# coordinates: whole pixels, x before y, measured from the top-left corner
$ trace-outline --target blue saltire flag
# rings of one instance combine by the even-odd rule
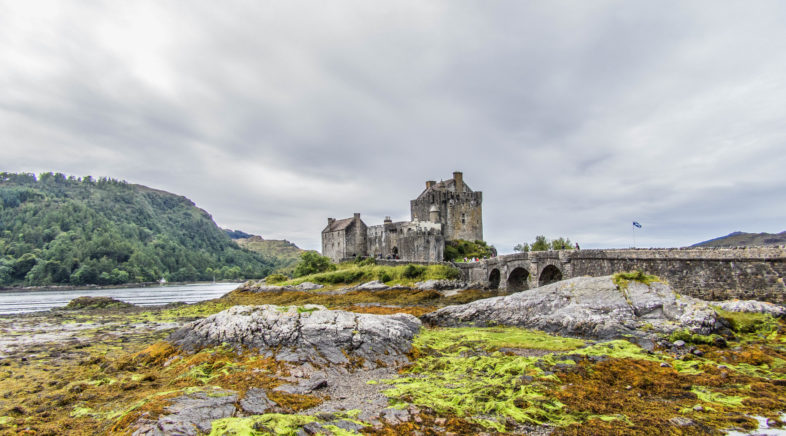
[[[642,228],[642,225],[639,223],[635,221],[633,221],[632,225],[638,228]]]

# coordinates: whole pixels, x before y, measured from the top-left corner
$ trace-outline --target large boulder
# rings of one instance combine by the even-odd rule
[[[600,277],[581,277],[567,280],[507,296],[485,299],[462,305],[450,306],[422,316],[422,320],[430,325],[449,326],[472,325],[481,326],[506,325],[537,329],[564,335],[601,339],[619,338],[626,335],[649,336],[655,333],[669,333],[678,329],[687,329],[694,333],[709,334],[722,326],[714,310],[705,302],[676,294],[667,283],[655,282],[648,285],[634,281],[628,282],[626,286],[618,287],[610,276]]]
[[[408,314],[378,315],[329,310],[321,306],[283,307],[264,305],[260,306],[237,306],[186,325],[172,334],[169,340],[187,351],[195,351],[201,348],[226,344],[239,348],[258,349],[261,354],[289,362],[309,362],[317,364],[352,364],[370,368],[377,367],[380,363],[388,365],[408,362],[406,354],[411,348],[411,340],[419,331],[421,324],[417,318]]]

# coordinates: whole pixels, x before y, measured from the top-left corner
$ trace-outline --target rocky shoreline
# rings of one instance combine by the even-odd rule
[[[655,427],[681,433],[754,432],[765,428],[781,431],[786,391],[786,326],[783,306],[749,301],[705,302],[680,296],[656,279],[639,281],[610,277],[574,279],[507,296],[453,281],[422,282],[408,287],[369,282],[326,290],[315,284],[278,288],[251,282],[219,299],[191,305],[145,308],[116,306],[110,301],[83,301],[68,310],[0,317],[0,392],[0,434],[77,434],[92,433],[175,434],[491,434],[600,434],[613,433],[646,434]]]

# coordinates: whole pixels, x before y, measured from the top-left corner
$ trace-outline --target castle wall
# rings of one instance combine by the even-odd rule
[[[457,192],[438,190],[433,190],[422,197],[411,201],[411,212],[412,220],[429,221],[429,213],[432,205],[436,205],[439,209],[440,221],[444,230],[443,234],[446,240],[452,240],[461,239],[473,241],[478,240],[483,240],[482,221],[482,192]]]
[[[399,222],[373,226],[368,226],[367,231],[367,252],[369,256],[376,257],[381,255],[384,259],[397,253],[401,259],[426,262],[441,261],[444,256],[444,239],[441,234],[441,225],[437,223],[421,222]]]
[[[342,259],[346,257],[346,236],[344,230],[329,232],[322,232],[322,255],[331,258],[334,262],[338,262]]]
[[[344,256],[342,256],[347,258],[367,256],[367,228],[363,223],[358,220],[348,228],[345,234],[346,242]]]

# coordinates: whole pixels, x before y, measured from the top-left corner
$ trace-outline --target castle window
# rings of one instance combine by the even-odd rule
[[[462,224],[466,224],[466,215],[467,214],[463,213],[461,215],[461,222]]]

